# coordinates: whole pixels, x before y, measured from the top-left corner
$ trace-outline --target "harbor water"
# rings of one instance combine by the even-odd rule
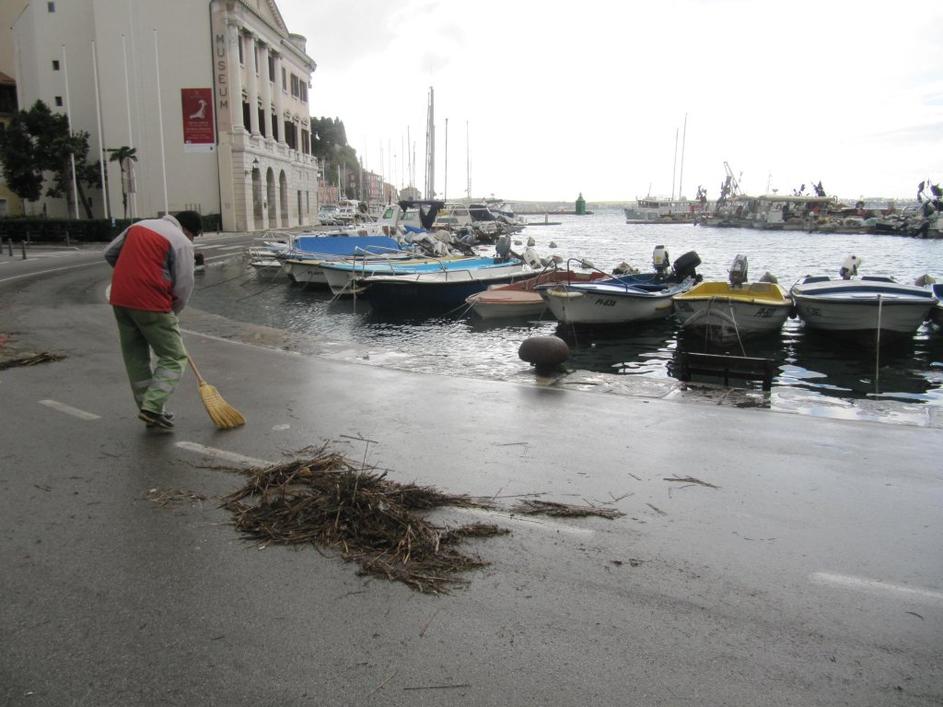
[[[673,363],[677,350],[724,352],[683,335],[674,319],[629,327],[582,331],[560,325],[546,312],[541,319],[483,322],[464,310],[431,316],[423,313],[376,314],[363,299],[334,299],[328,291],[291,284],[284,275],[258,274],[236,259],[221,267],[209,268],[198,284],[191,306],[241,322],[271,327],[332,344],[353,358],[412,371],[507,380],[533,379],[534,371],[516,355],[521,342],[530,336],[556,334],[570,343],[567,379],[608,388],[672,381]],[[514,238],[520,242],[533,237],[538,254],[590,259],[599,268],[607,271],[624,261],[644,271],[650,270],[653,247],[664,244],[673,260],[687,251],[696,251],[702,262],[697,271],[706,279],[726,280],[728,267],[736,254],[748,256],[751,281],[771,272],[786,289],[806,274],[837,275],[842,260],[851,253],[862,258],[861,274],[890,276],[908,284],[925,273],[943,280],[943,241],[876,235],[856,235],[713,228],[688,225],[626,224],[621,210],[608,210],[585,216],[554,216],[559,225],[531,225]],[[777,371],[770,394],[759,395],[760,382],[738,382],[756,393],[763,407],[839,417],[892,417],[902,404],[934,408],[943,404],[943,333],[925,323],[911,339],[878,349],[867,344],[808,331],[798,319],[789,319],[778,334],[731,344],[725,352],[774,359]]]

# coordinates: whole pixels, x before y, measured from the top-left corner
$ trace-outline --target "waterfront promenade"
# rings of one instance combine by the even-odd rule
[[[0,636],[0,704],[337,704],[938,705],[943,699],[943,496],[943,431],[934,428],[826,419],[697,403],[410,373],[267,348],[268,331],[233,324],[206,336],[199,311],[185,312],[186,341],[205,375],[249,419],[246,428],[217,433],[202,408],[192,378],[185,379],[173,401],[179,422],[173,435],[147,431],[133,413],[105,292],[110,271],[93,249],[0,266],[0,329],[18,348],[66,354],[60,362],[0,371]],[[500,513],[488,517],[513,533],[473,545],[490,564],[451,596],[420,596],[404,586],[357,576],[355,567],[315,551],[256,545],[240,539],[215,501],[245,480],[232,468],[284,459],[286,454],[324,442],[353,458],[388,469],[391,478],[510,502],[524,493],[562,502],[607,504],[627,514],[620,519],[526,519]],[[147,499],[150,489],[179,489],[206,497],[204,501],[163,508]],[[690,476],[719,488],[666,479]]]

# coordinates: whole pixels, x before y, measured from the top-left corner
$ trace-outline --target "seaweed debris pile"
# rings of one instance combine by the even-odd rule
[[[362,468],[339,454],[327,452],[323,446],[312,458],[292,461],[254,471],[247,485],[223,499],[223,507],[233,513],[235,527],[250,538],[268,543],[295,545],[308,544],[337,552],[343,560],[360,564],[360,573],[402,582],[415,590],[425,593],[447,593],[455,585],[467,583],[458,574],[487,566],[489,562],[463,552],[457,547],[465,538],[501,535],[510,532],[494,525],[475,523],[450,528],[434,525],[420,514],[439,507],[489,508],[491,504],[462,495],[443,494],[433,488],[394,482],[372,468]]]

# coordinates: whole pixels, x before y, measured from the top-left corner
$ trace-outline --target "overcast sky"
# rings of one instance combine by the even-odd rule
[[[471,156],[472,196],[525,200],[573,200],[581,191],[587,200],[630,200],[648,193],[668,196],[673,191],[692,198],[699,184],[715,199],[728,162],[747,193],[787,192],[820,179],[828,193],[843,196],[914,196],[919,180],[943,181],[943,4],[936,0],[887,2],[722,0],[535,2],[528,0],[477,0],[473,3],[432,0],[276,0],[290,31],[306,35],[308,53],[318,64],[309,98],[312,115],[342,118],[350,141],[368,166],[402,187],[407,127],[416,148],[416,186],[424,186],[426,107],[429,86],[435,88],[436,142],[436,189],[439,196],[460,197],[466,192],[466,153]],[[448,177],[445,181],[445,118],[448,122]],[[681,133],[687,113],[682,182]],[[466,121],[471,145],[466,152]]]

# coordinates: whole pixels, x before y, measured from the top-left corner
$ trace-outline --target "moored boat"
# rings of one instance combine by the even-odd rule
[[[365,286],[364,295],[375,310],[409,312],[415,310],[445,310],[461,306],[469,295],[485,290],[491,285],[504,284],[531,276],[534,272],[521,260],[462,267],[458,264],[452,268],[398,275],[373,275],[362,280]]]
[[[483,291],[475,293],[466,298],[466,302],[473,313],[483,319],[512,318],[529,318],[538,317],[547,309],[547,304],[537,290],[537,286],[559,283],[583,282],[602,279],[608,276],[601,271],[585,272],[554,269],[539,273],[527,279],[504,285],[495,286]]]
[[[684,329],[703,331],[712,340],[725,341],[742,337],[778,331],[793,310],[793,303],[785,289],[775,282],[748,282],[748,265],[746,256],[738,255],[734,260],[729,272],[729,282],[717,281],[704,281],[686,292],[674,296],[673,301],[676,318]]]
[[[686,253],[677,259],[669,272],[668,255],[663,246],[657,246],[653,255],[654,272],[613,277],[589,282],[540,286],[538,290],[553,314],[562,323],[577,325],[620,325],[666,318],[672,314],[672,297],[688,290],[696,284],[697,276],[695,270],[701,261],[695,252]]]
[[[912,335],[928,317],[938,301],[931,289],[900,283],[889,277],[877,276],[863,276],[854,280],[861,259],[849,255],[841,270],[842,279],[834,280],[826,276],[808,276],[792,287],[791,292],[799,316],[805,324],[811,328],[834,333],[868,333],[900,337]]]

